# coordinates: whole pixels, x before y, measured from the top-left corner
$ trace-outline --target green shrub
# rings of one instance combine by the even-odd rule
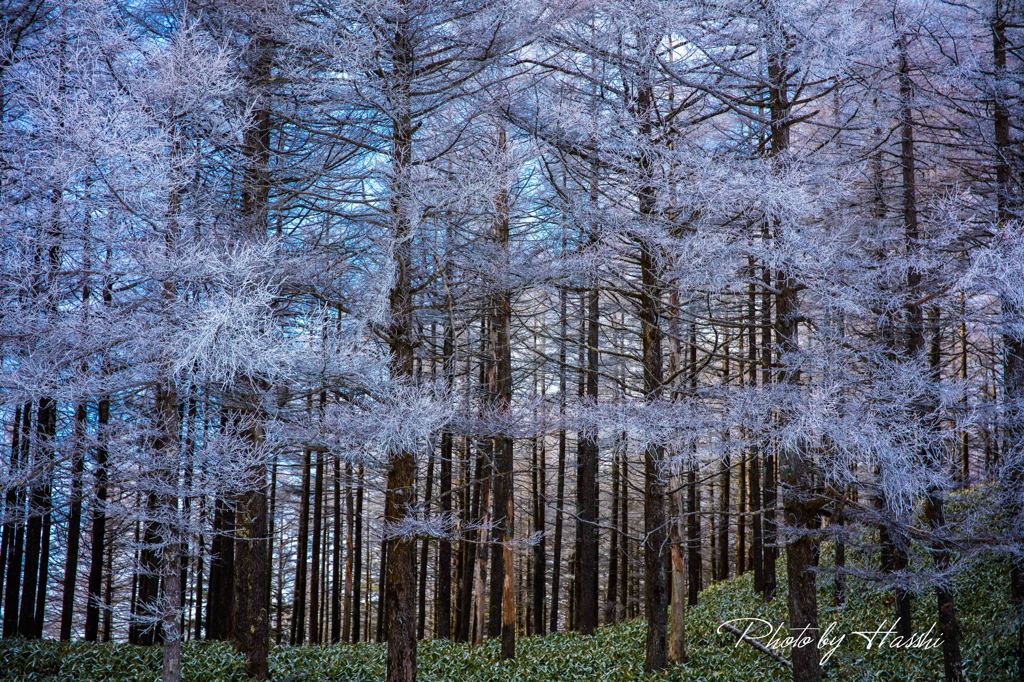
[[[489,641],[478,647],[442,641],[421,642],[418,655],[418,679],[430,682],[596,680],[612,682],[643,679],[645,624],[641,619],[599,629],[592,638],[566,633],[519,639],[516,660],[500,662],[497,642]],[[650,678],[661,681],[770,682],[788,680],[788,669],[727,633],[717,634],[718,619],[757,616],[776,622],[785,620],[786,594],[783,583],[774,602],[765,605],[752,591],[750,574],[708,588],[687,615],[688,662]],[[160,679],[160,649],[122,645],[13,640],[0,641],[0,678],[13,680],[59,682],[144,682]],[[1004,563],[993,560],[977,565],[959,579],[956,602],[963,632],[962,649],[967,679],[997,682],[1011,679],[1014,662],[1014,641],[1009,631],[1008,576]],[[360,644],[327,646],[277,647],[271,651],[270,666],[273,679],[293,682],[379,680],[385,675],[385,645]],[[942,678],[942,650],[921,651],[864,649],[863,643],[850,636],[826,667],[826,678],[846,682],[889,680],[931,682]],[[843,608],[832,607],[831,581],[822,579],[819,588],[820,623],[838,622],[839,633],[872,628],[892,615],[891,595],[859,581],[849,580],[848,601]],[[222,642],[186,643],[183,648],[183,678],[190,682],[232,682],[245,679],[243,658]],[[914,630],[927,629],[934,619],[935,597],[931,590],[914,598]],[[823,561],[829,560],[830,548],[824,548]]]

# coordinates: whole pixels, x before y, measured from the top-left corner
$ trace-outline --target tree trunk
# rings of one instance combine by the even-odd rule
[[[680,518],[679,492],[672,492],[668,494],[669,502],[669,534],[671,566],[670,631],[668,643],[668,660],[673,663],[685,663],[687,659],[685,618],[688,598],[686,586],[682,536],[679,530]]]
[[[343,540],[343,530],[341,520],[341,470],[340,459],[335,454],[333,461],[333,535],[332,551],[331,622],[330,642],[336,644],[341,641],[342,591],[341,549]]]
[[[307,576],[308,565],[309,523],[309,504],[311,481],[311,454],[310,450],[305,450],[303,456],[300,499],[299,504],[299,519],[296,560],[296,571],[294,583],[292,616],[290,641],[292,646],[305,644]]]
[[[249,676],[261,680],[268,677],[269,628],[270,616],[266,596],[270,582],[270,569],[268,562],[266,472],[263,463],[253,466],[253,489],[243,491],[236,500],[235,555],[232,644],[246,656],[246,671]],[[259,449],[262,438],[258,418],[253,417],[253,423],[246,425],[246,439]]]
[[[644,671],[651,674],[667,666],[667,618],[668,598],[664,552],[667,542],[665,504],[665,472],[664,451],[661,445],[649,444],[645,447],[644,516],[645,612],[647,620],[647,632]],[[663,379],[662,334],[660,324],[662,297],[662,285],[655,247],[641,236],[638,240],[640,255],[640,291],[639,314],[641,325],[641,346],[644,394],[646,400],[656,403],[661,397]],[[640,184],[638,190],[639,211],[642,219],[654,218],[657,203],[652,160],[643,143],[639,150]],[[654,99],[653,87],[648,74],[636,86],[636,113],[640,139],[646,144],[651,140]]]
[[[513,440],[507,434],[499,433],[493,437],[494,471],[492,521],[495,539],[500,542],[500,552],[497,543],[492,557],[491,594],[491,630],[494,635],[495,626],[501,638],[501,655],[504,660],[515,656],[515,628],[516,616],[514,564],[512,551],[515,527],[513,489]],[[510,333],[512,309],[511,291],[503,289],[494,293],[490,302],[491,318],[489,327],[491,360],[488,366],[488,397],[496,417],[503,417],[511,411],[512,383]],[[503,168],[499,175],[503,181],[493,202],[494,210],[491,237],[498,252],[498,273],[507,273],[510,265],[509,260],[510,180]],[[497,145],[501,157],[507,149],[506,133],[503,127],[499,127]]]
[[[762,454],[760,473],[760,515],[761,536],[759,557],[762,565],[762,593],[766,601],[771,601],[774,597],[777,583],[776,562],[778,551],[776,544],[777,528],[775,458],[772,445],[769,444]],[[761,385],[766,387],[772,383],[772,312],[771,301],[772,281],[770,268],[765,266],[762,273],[761,334]],[[769,237],[765,227],[765,238]]]
[[[410,271],[412,264],[410,240],[412,233],[410,197],[414,131],[411,102],[413,67],[412,35],[404,3],[393,35],[391,75],[393,98],[390,205],[391,233],[395,276],[389,297],[391,319],[387,335],[392,357],[390,370],[393,380],[409,380],[413,374],[413,298]],[[388,453],[385,501],[385,531],[388,548],[384,598],[387,604],[387,682],[412,682],[416,676],[416,622],[415,539],[404,535],[403,524],[415,503],[415,480],[416,470],[414,454],[406,449]]]
[[[323,497],[324,457],[323,453],[318,451],[315,456],[315,480],[313,498],[311,553],[311,576],[309,582],[309,622],[308,626],[309,640],[313,645],[321,643],[319,624],[320,602],[319,587],[320,589],[323,507]]]
[[[451,639],[452,589],[451,579],[452,569],[452,545],[447,533],[440,540],[438,544],[436,609],[435,638],[444,639]],[[446,430],[441,436],[440,451],[439,505],[442,518],[449,519],[452,514],[452,467],[454,450],[452,433]],[[455,352],[453,323],[449,322],[444,328],[443,349],[443,369],[446,388],[451,391],[454,386],[455,372]]]
[[[173,381],[156,387],[156,412],[158,427],[158,435],[154,443],[156,459],[160,466],[158,484],[160,492],[154,496],[158,501],[158,535],[161,548],[159,562],[159,576],[163,593],[158,599],[161,635],[163,643],[161,681],[166,682],[181,682],[181,645],[182,633],[180,626],[182,584],[180,580],[181,573],[183,530],[178,513],[178,495],[180,414],[178,408],[178,396]]]
[[[780,449],[778,477],[784,484],[783,507],[786,523],[798,533],[786,546],[789,626],[794,637],[805,635],[813,639],[814,646],[793,647],[792,654],[794,682],[817,682],[822,678],[817,640],[819,636],[816,585],[816,538],[808,532],[818,527],[817,509],[812,505],[813,481],[812,466],[802,445],[788,445]],[[801,380],[799,367],[788,366],[789,358],[799,351],[798,323],[799,301],[797,282],[788,273],[778,273],[775,283],[777,289],[775,330],[780,352],[784,360],[779,377],[780,382],[798,386]],[[768,60],[769,100],[771,123],[771,156],[784,154],[789,145],[790,127],[786,61],[783,53],[772,51]],[[766,544],[775,545],[773,505],[776,474],[772,471],[774,458],[770,454],[765,488],[772,491],[770,503],[766,498],[766,505],[772,518]],[[766,597],[774,590],[774,575],[766,580]],[[788,415],[782,414],[779,421],[789,419]]]
[[[352,634],[352,614],[354,605],[352,600],[353,578],[353,545],[354,523],[353,470],[351,462],[345,462],[345,498],[346,522],[345,545],[344,584],[344,610],[343,625],[341,637],[341,642],[350,642]]]
[[[228,502],[219,497],[214,500],[213,540],[211,544],[210,571],[207,595],[206,636],[208,640],[226,640],[233,628],[232,622],[235,563],[235,544],[233,539],[235,531],[235,515]]]
[[[579,432],[577,455],[577,544],[576,548],[577,568],[575,577],[578,600],[575,610],[575,629],[585,635],[592,634],[598,625],[598,575],[599,571],[598,560],[599,549],[598,524],[599,489],[597,479],[599,454],[596,428],[585,428]],[[596,405],[598,398],[598,380],[600,332],[600,291],[595,278],[586,292],[586,363],[584,373],[585,390],[584,395],[588,405]],[[589,202],[592,211],[597,211],[598,191],[598,169],[595,161],[590,170]],[[590,246],[595,247],[599,238],[596,225],[590,224],[588,238]]]
[[[1011,171],[1009,160],[1012,150],[1010,115],[1007,103],[1009,83],[1007,79],[1007,20],[1012,4],[995,0],[990,25],[992,37],[995,89],[993,116],[997,222],[1000,227],[1005,227],[1012,218],[1019,200],[1011,195]],[[1018,334],[1003,332],[1005,366],[1003,376],[1006,446],[1006,457],[1012,459],[1004,464],[1009,472],[1007,515],[1011,527],[1019,527],[1024,514],[1019,497],[1024,478],[1021,474],[1021,455],[1024,450],[1024,340]],[[1016,619],[1017,679],[1024,682],[1024,559],[1018,556],[1010,560],[1010,600]],[[1020,319],[1023,312],[1010,296],[1004,295],[1000,301],[1004,319],[1011,320]]]
[[[562,554],[563,518],[566,459],[566,433],[564,428],[559,430],[558,437],[554,533],[551,587],[550,632],[558,632]],[[560,416],[564,417],[566,405],[566,372],[567,350],[566,346],[567,332],[567,291],[562,287],[559,292],[559,324],[560,328],[559,341],[559,408]],[[562,252],[565,253],[565,240],[563,235]]]
[[[358,464],[356,492],[355,527],[355,536],[353,566],[353,573],[354,581],[352,597],[352,632],[351,641],[356,643],[360,642],[360,609],[361,583],[363,535],[364,472],[363,464]],[[369,584],[367,579],[367,595],[369,591]]]
[[[425,636],[427,611],[428,607],[427,600],[427,582],[429,550],[429,539],[423,539],[421,543],[419,562],[418,609],[417,638],[422,640]],[[429,516],[433,491],[433,483],[435,463],[435,457],[432,450],[428,456],[425,492],[423,506]]]
[[[3,638],[9,638],[17,634],[19,625],[19,600],[21,592],[22,565],[24,556],[25,524],[21,514],[26,492],[23,487],[12,486],[8,493],[8,502],[13,498],[14,504],[9,515],[12,520],[12,543],[7,558],[6,581],[4,601]],[[11,459],[18,457],[19,466],[27,467],[30,449],[30,437],[32,417],[32,402],[24,402],[21,412],[20,431],[18,453],[12,450]]]
[[[619,538],[620,480],[619,465],[620,455],[617,443],[612,453],[611,486],[612,490],[611,503],[612,510],[611,523],[612,531],[610,535],[609,548],[605,616],[605,623],[615,623],[619,621],[620,606],[617,601],[619,557]]]
[[[71,637],[72,624],[75,605],[75,590],[77,578],[80,543],[82,495],[84,464],[83,444],[87,422],[86,404],[81,401],[76,405],[75,416],[75,441],[72,446],[72,477],[66,547],[60,635],[61,641],[69,641]]]
[[[48,516],[46,485],[43,480],[48,474],[46,450],[51,447],[56,428],[56,404],[51,398],[40,398],[38,404],[38,415],[36,421],[36,439],[32,453],[33,464],[37,478],[30,484],[29,514],[26,526],[22,588],[18,621],[18,634],[25,638],[37,638],[36,605],[37,590],[45,595],[45,578],[48,567],[42,560],[44,551],[48,559],[48,551],[44,547],[44,525]]]

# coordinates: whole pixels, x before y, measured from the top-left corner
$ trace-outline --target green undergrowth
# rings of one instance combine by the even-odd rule
[[[714,586],[701,593],[700,604],[688,610],[688,662],[646,679],[642,672],[646,628],[642,619],[602,628],[591,638],[568,633],[519,639],[515,660],[500,662],[497,641],[478,647],[436,641],[420,643],[418,679],[430,681],[507,680],[531,681],[566,680],[720,680],[730,682],[765,682],[789,679],[787,668],[727,633],[717,634],[718,619],[761,617],[774,622],[784,621],[786,597],[784,584],[777,598],[768,605],[752,594],[750,574]],[[942,650],[867,649],[864,641],[850,632],[873,630],[892,614],[891,598],[851,578],[847,604],[841,608],[832,607],[831,580],[822,580],[819,596],[821,624],[838,623],[834,633],[848,635],[826,667],[826,679],[846,681],[871,680],[941,680]],[[142,681],[159,679],[160,649],[117,644],[97,644],[7,640],[0,643],[0,678],[16,680],[77,681]],[[959,579],[956,600],[963,632],[963,655],[968,680],[995,682],[1012,679],[1013,639],[1009,631],[1008,578],[1003,562],[994,560],[978,564]],[[296,682],[332,680],[382,680],[386,649],[375,644],[312,647],[276,647],[271,654],[270,666],[274,680]],[[241,657],[222,643],[185,643],[183,656],[184,678],[194,682],[226,682],[245,679]],[[934,618],[935,598],[929,591],[914,600],[914,631],[927,630]]]

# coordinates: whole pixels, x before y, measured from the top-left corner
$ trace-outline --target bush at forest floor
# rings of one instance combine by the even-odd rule
[[[438,641],[422,642],[419,648],[419,679],[425,681],[643,680],[645,621],[635,620],[601,629],[591,638],[569,633],[519,639],[514,661],[500,662],[497,641],[477,647]],[[766,605],[752,594],[750,574],[705,589],[699,605],[689,610],[687,620],[689,662],[647,679],[682,681],[768,682],[789,679],[787,668],[727,633],[717,634],[718,619],[761,617],[777,623],[784,619],[786,604],[785,584],[772,604]],[[873,630],[892,618],[891,597],[850,578],[848,603],[841,610],[832,606],[831,580],[822,578],[819,592],[821,624],[837,623],[834,633],[848,636],[825,667],[826,679],[846,681],[887,680],[931,682],[942,678],[942,650],[866,649],[866,642],[851,632]],[[160,649],[126,645],[7,640],[0,643],[0,679],[58,682],[82,681],[137,682],[159,679]],[[1008,577],[1004,564],[994,560],[977,565],[958,579],[956,601],[963,631],[963,656],[967,680],[1010,681],[1014,664],[1013,640],[1009,630]],[[270,668],[275,681],[382,680],[386,655],[383,644],[276,647],[271,653]],[[186,643],[183,656],[183,678],[192,682],[227,682],[245,679],[242,658],[223,643]],[[925,632],[934,620],[935,598],[931,590],[914,599],[914,632]]]

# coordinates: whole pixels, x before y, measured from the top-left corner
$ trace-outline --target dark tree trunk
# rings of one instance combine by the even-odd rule
[[[575,629],[585,635],[592,634],[598,625],[598,533],[597,529],[599,496],[597,481],[598,457],[597,432],[591,429],[584,429],[579,434],[577,452],[577,519],[576,566],[575,577],[577,600],[575,611]],[[585,399],[590,403],[596,403],[598,395],[599,294],[595,285],[589,289],[586,296],[586,330]],[[597,238],[591,235],[592,242]]]
[[[4,515],[2,531],[2,540],[0,540],[0,604],[3,603],[4,588],[6,583],[6,572],[9,552],[12,548],[13,538],[13,521],[16,511],[18,486],[9,485],[4,500]],[[9,477],[16,477],[19,466],[18,462],[20,455],[21,403],[16,404],[11,426],[11,444],[10,455],[6,472]]]
[[[477,543],[473,540],[477,531],[463,530],[464,538],[460,548],[460,556],[463,566],[459,584],[457,641],[468,642],[472,636],[472,614],[473,592],[476,564]],[[467,436],[464,440],[464,453],[463,458],[465,469],[464,500],[465,520],[467,526],[478,521],[480,517],[481,494],[485,465],[482,449],[478,445],[474,471],[470,470],[470,440]]]
[[[56,402],[49,398],[39,398],[36,425],[36,441],[32,450],[33,466],[37,473],[30,487],[29,516],[26,525],[22,588],[18,621],[18,634],[25,638],[37,638],[37,615],[37,591],[45,595],[45,577],[48,571],[48,548],[44,544],[44,526],[48,527],[49,512],[47,500],[48,454],[56,429]]]
[[[834,541],[835,553],[833,586],[834,596],[834,605],[841,608],[846,602],[846,544],[843,539],[844,519],[841,507],[834,512],[830,522],[830,526],[835,526]]]
[[[439,540],[438,549],[436,611],[435,638],[446,639],[451,637],[452,588],[451,579],[452,565],[451,542],[446,535]],[[441,436],[440,453],[439,505],[442,517],[449,518],[452,513],[452,499],[451,494],[452,482],[453,434],[446,430]],[[443,353],[443,361],[446,386],[450,391],[454,384],[454,330],[449,323],[444,330]]]
[[[345,463],[345,490],[344,494],[346,515],[344,582],[344,612],[341,638],[341,642],[350,642],[352,634],[352,613],[353,605],[352,600],[353,578],[352,573],[354,544],[353,546],[354,524],[353,469],[350,461]]]
[[[394,379],[407,379],[413,376],[413,297],[410,270],[413,264],[410,245],[412,208],[408,205],[412,172],[414,127],[411,100],[414,54],[408,16],[403,5],[394,29],[390,77],[393,96],[390,205],[391,236],[394,246],[393,257],[396,276],[389,297],[391,319],[387,337],[392,355],[391,374]],[[383,600],[387,603],[387,682],[412,682],[416,677],[416,592],[415,539],[391,530],[400,529],[415,503],[415,459],[412,452],[401,450],[389,453],[386,477],[385,512],[387,557]]]
[[[992,41],[996,89],[993,108],[994,162],[996,173],[996,202],[998,225],[1005,226],[1019,207],[1015,196],[1011,196],[1011,169],[1009,161],[1012,152],[1011,125],[1008,104],[1007,56],[1008,42],[1006,32],[1011,4],[995,0],[990,26]],[[1024,449],[1024,341],[1018,334],[1004,333],[1005,365],[1003,376],[1005,415],[1006,453],[1019,458]],[[1024,682],[1024,559],[1015,556],[1010,563],[1010,600],[1016,620],[1016,650],[1017,662],[1016,679]],[[1021,518],[1023,512],[1019,500],[1020,489],[1024,483],[1019,460],[1007,463],[1010,473],[1007,500],[1007,517],[1012,525]],[[1020,319],[1023,312],[1008,295],[1001,299],[1002,313],[1005,319]]]
[[[560,590],[562,559],[563,518],[566,457],[566,431],[560,428],[558,435],[558,444],[556,482],[555,515],[551,588],[550,632],[557,632],[560,601]],[[560,327],[559,344],[559,385],[560,415],[564,415],[566,404],[566,372],[567,350],[566,345],[567,331],[567,291],[563,287],[559,293],[559,323]],[[565,252],[565,242],[563,236],[562,251]]]
[[[13,500],[13,507],[9,506],[12,510],[9,514],[12,525],[12,542],[7,558],[6,580],[4,602],[3,637],[8,638],[18,634],[19,618],[19,600],[21,591],[22,566],[24,555],[25,523],[20,512],[25,500],[25,488],[12,486],[8,492],[7,501]],[[20,424],[15,425],[16,430],[20,429],[18,448],[12,450],[11,457],[13,462],[16,456],[19,466],[27,466],[30,448],[30,437],[32,417],[32,402],[25,402],[20,413]]]
[[[317,452],[315,462],[315,482],[313,496],[313,520],[312,541],[311,576],[309,582],[309,639],[312,644],[319,644],[321,640],[319,627],[320,599],[319,595],[322,539],[324,457],[322,452]]]
[[[333,456],[333,538],[332,549],[331,622],[330,641],[335,644],[341,642],[342,590],[341,549],[343,541],[343,530],[341,520],[341,466],[339,456]]]
[[[911,104],[913,93],[905,42],[905,36],[900,36],[899,43],[900,141],[900,159],[902,182],[902,214],[904,225],[906,246],[908,257],[914,252],[919,235],[918,218],[916,204],[915,158],[913,124]],[[924,349],[924,320],[921,305],[911,300],[905,310],[907,330],[905,351],[908,360],[914,360]],[[897,589],[897,632],[899,636],[910,637],[912,633],[911,596],[908,591]],[[911,299],[915,298],[921,287],[922,275],[914,266],[907,269],[906,284]],[[902,542],[897,542],[894,551],[894,569],[901,570],[907,567],[908,561]]]
[[[730,536],[729,530],[731,521],[730,507],[731,501],[731,455],[727,452],[722,455],[719,467],[718,524],[716,529],[716,548],[718,555],[716,566],[717,571],[715,576],[717,580],[725,580],[729,578]],[[730,381],[730,337],[726,336],[724,351],[722,384],[727,386]],[[728,433],[723,434],[723,440],[728,440]]]
[[[769,444],[763,453],[760,486],[761,490],[760,503],[761,511],[760,516],[761,526],[760,559],[762,567],[762,593],[766,601],[772,600],[775,594],[777,581],[776,572],[776,559],[778,551],[776,545],[776,497],[775,460],[773,446]],[[761,385],[767,387],[772,383],[772,343],[771,272],[767,265],[763,270],[762,279],[764,286],[762,290],[761,319]],[[767,239],[767,227],[764,235]]]
[[[650,674],[667,666],[667,619],[668,597],[665,552],[667,544],[665,500],[665,470],[664,453],[661,446],[650,444],[645,448],[644,515],[645,612],[647,620],[647,629],[644,670]],[[662,334],[660,323],[662,300],[662,285],[658,258],[652,245],[641,236],[638,240],[640,255],[640,299],[639,308],[644,394],[648,401],[657,401],[661,396],[663,379]],[[657,205],[653,163],[645,146],[640,146],[639,157],[640,185],[638,191],[639,211],[642,219],[654,218]],[[644,77],[637,85],[635,105],[640,137],[645,142],[651,140],[654,93],[649,77]]]
[[[359,642],[361,638],[360,621],[361,598],[363,530],[364,474],[363,464],[359,464],[357,475],[355,521],[355,536],[353,564],[353,573],[354,581],[352,597],[352,642]],[[369,588],[367,583],[367,593]]]
[[[239,495],[236,503],[235,562],[232,641],[233,645],[246,656],[246,671],[249,676],[258,679],[266,679],[268,675],[267,658],[270,638],[269,627],[270,620],[269,607],[266,597],[270,582],[270,569],[268,561],[266,473],[262,465],[255,489],[246,491]],[[251,442],[258,443],[263,437],[255,424],[249,427],[253,432],[246,435]]]
[[[305,450],[303,456],[300,497],[299,504],[299,519],[296,561],[296,571],[294,583],[293,602],[290,641],[292,645],[302,645],[305,641],[307,577],[309,548],[309,504],[311,481],[311,454],[310,450]]]
[[[447,532],[438,542],[437,583],[435,599],[436,610],[434,638],[447,639],[452,638],[452,582],[452,547]],[[453,442],[453,434],[448,430],[441,435],[440,450],[439,505],[442,518],[449,519],[452,514],[452,468],[454,451]],[[443,329],[443,367],[445,386],[450,391],[454,387],[455,371],[454,326],[450,321]]]
[[[209,584],[207,594],[206,623],[206,637],[210,640],[226,640],[232,630],[231,616],[232,612],[234,574],[235,570],[235,549],[234,536],[235,515],[230,503],[218,496],[214,501],[213,538],[211,545]]]
[[[612,533],[610,534],[606,594],[605,623],[614,623],[619,621],[621,607],[617,598],[619,566],[619,541],[620,478],[619,467],[620,453],[617,443],[612,455],[611,484],[612,491],[611,502],[612,511],[611,522]]]
[[[426,619],[428,607],[427,600],[427,586],[429,551],[429,539],[423,539],[421,543],[419,562],[418,608],[417,639],[425,638]],[[428,516],[433,492],[433,483],[435,463],[435,457],[432,450],[428,457],[428,461],[423,504]]]
[[[139,552],[138,577],[138,588],[132,622],[129,629],[129,642],[144,646],[151,645],[159,641],[161,636],[158,625],[152,622],[154,612],[159,594],[159,562],[156,549],[160,541],[159,531],[153,519],[159,514],[159,506],[157,496],[151,492],[146,498],[146,514],[147,520],[143,522],[142,537],[142,545]]]
[[[83,445],[87,423],[87,410],[85,402],[80,402],[76,405],[75,418],[75,441],[72,447],[72,479],[67,533],[60,636],[61,641],[70,641],[75,604],[75,589],[77,581],[78,563],[80,544],[82,493],[84,466],[84,456]]]
[[[819,633],[816,588],[817,538],[809,533],[818,527],[818,511],[813,502],[813,470],[802,445],[787,445],[780,450],[778,475],[784,484],[783,507],[786,523],[799,534],[786,545],[789,626],[794,638],[803,634],[811,638],[813,644],[792,649],[793,682],[818,682],[821,678],[820,658],[817,643]],[[771,155],[775,156],[783,153],[789,146],[790,127],[786,61],[783,53],[771,51],[768,58],[769,102],[771,122]],[[777,288],[775,329],[781,355],[787,359],[799,350],[798,324],[799,298],[797,283],[793,277],[780,272],[775,283]],[[772,490],[771,499],[765,502],[771,516],[765,543],[774,547],[775,539],[773,506],[776,474],[772,471],[766,478],[766,490]],[[800,384],[800,369],[785,364],[779,376],[781,382],[794,385]],[[766,598],[774,594],[774,549],[766,583]],[[774,469],[773,456],[769,455],[769,470]],[[779,421],[788,419],[789,415],[782,414]]]
[[[622,444],[620,458],[620,506],[619,519],[620,523],[619,536],[619,587],[618,591],[622,618],[628,617],[632,614],[629,609],[631,602],[629,583],[631,572],[630,568],[629,513],[629,468],[627,434],[623,433],[619,437]]]
[[[112,639],[113,599],[113,557],[114,541],[108,541],[106,547],[104,597],[103,627],[102,642],[109,643]]]
[[[547,499],[546,476],[546,438],[542,435],[538,446],[535,439],[534,448],[535,456],[533,464],[534,480],[533,531],[538,536],[533,547],[532,564],[532,635],[545,635],[546,624],[545,619],[546,574],[546,509]]]

